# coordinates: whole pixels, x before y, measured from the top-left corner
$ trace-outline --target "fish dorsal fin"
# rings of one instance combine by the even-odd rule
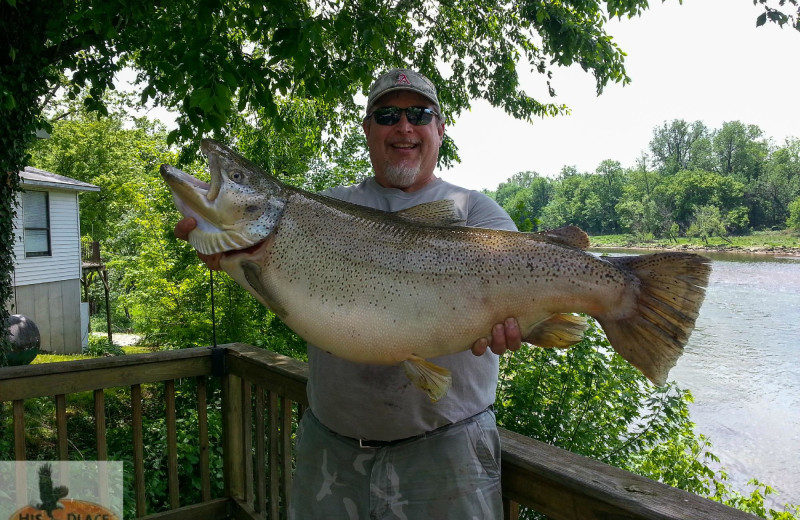
[[[403,210],[392,213],[394,215],[402,219],[413,223],[444,226],[463,225],[466,221],[455,211],[455,201],[448,199],[441,200],[419,204]]]
[[[584,250],[590,246],[590,242],[588,236],[583,230],[576,226],[569,225],[559,228],[546,231],[531,233],[526,233],[529,239],[534,240],[548,242]]]

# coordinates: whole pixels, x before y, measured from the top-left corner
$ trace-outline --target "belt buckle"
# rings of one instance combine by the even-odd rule
[[[360,448],[365,449],[377,449],[381,447],[380,442],[372,441],[364,439],[358,439],[359,445]]]

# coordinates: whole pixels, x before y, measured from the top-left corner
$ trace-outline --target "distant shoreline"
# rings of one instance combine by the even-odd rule
[[[590,249],[595,250],[632,249],[650,251],[673,251],[723,253],[745,254],[779,256],[795,256],[800,257],[800,247],[778,246],[751,246],[727,245],[706,245],[684,244],[664,245],[666,244],[591,244]]]

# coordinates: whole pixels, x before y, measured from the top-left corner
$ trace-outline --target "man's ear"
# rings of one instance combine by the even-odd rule
[[[364,131],[365,137],[368,137],[369,133],[370,125],[370,120],[365,118],[362,122],[362,130]]]

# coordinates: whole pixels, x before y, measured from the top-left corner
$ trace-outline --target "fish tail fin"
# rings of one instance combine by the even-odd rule
[[[650,381],[659,386],[665,385],[669,371],[677,362],[692,331],[702,303],[711,270],[710,260],[698,255],[687,253],[660,253],[650,255],[606,258],[623,271],[634,276],[633,285],[636,289],[635,303],[632,310],[621,317],[618,312],[613,318],[597,316],[598,320],[615,351],[644,374]]]
[[[452,384],[452,378],[449,370],[434,364],[422,358],[412,355],[409,359],[405,360],[402,364],[407,376],[412,382],[416,386],[425,392],[434,403],[446,395]]]
[[[566,348],[582,340],[585,333],[588,327],[588,321],[586,317],[572,314],[556,314],[536,325],[524,339],[525,342],[544,348]]]

